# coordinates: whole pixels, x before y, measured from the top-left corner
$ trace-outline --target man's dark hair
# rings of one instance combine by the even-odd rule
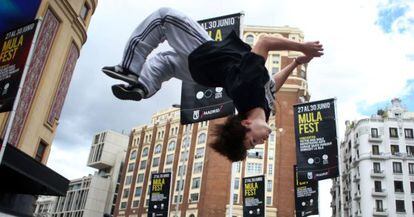
[[[233,162],[239,161],[245,159],[247,154],[247,150],[243,143],[245,136],[249,129],[242,125],[241,121],[245,119],[245,115],[237,114],[239,115],[234,115],[228,118],[226,122],[222,125],[217,125],[214,131],[216,138],[210,145],[214,150],[223,155]]]

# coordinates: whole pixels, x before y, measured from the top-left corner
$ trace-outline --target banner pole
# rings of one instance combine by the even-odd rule
[[[29,69],[31,61],[32,60],[35,47],[40,29],[40,27],[42,22],[42,18],[38,18],[38,20],[36,23],[36,28],[31,45],[31,47],[25,65],[22,75],[22,77],[19,85],[17,94],[15,99],[13,103],[13,107],[7,122],[7,126],[4,138],[3,139],[0,152],[0,163],[1,165],[2,160],[7,144],[16,113],[16,111],[18,104],[20,100],[21,94],[27,73]]]

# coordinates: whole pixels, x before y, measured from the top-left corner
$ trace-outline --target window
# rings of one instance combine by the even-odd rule
[[[252,46],[254,42],[254,36],[252,35],[247,35],[245,40],[247,44],[250,44],[248,45]]]
[[[178,195],[175,195],[174,198],[174,203],[177,203]],[[183,202],[182,201],[183,196],[181,195],[180,194],[179,203]]]
[[[270,164],[268,166],[268,175],[273,175],[273,166],[274,165]]]
[[[198,189],[200,186],[200,182],[201,180],[198,176],[197,178],[193,178],[192,183],[192,189]]]
[[[375,192],[382,192],[382,188],[381,181],[374,181],[374,186]]]
[[[142,187],[136,187],[135,192],[135,197],[140,197],[142,193]]]
[[[274,158],[274,149],[269,149],[268,156],[269,160],[273,160]]]
[[[152,167],[157,167],[159,164],[160,159],[161,158],[157,157],[153,159]]]
[[[414,182],[410,182],[410,186],[411,194],[414,194]]]
[[[154,153],[157,154],[161,153],[162,146],[160,145],[162,144],[158,144],[155,148]]]
[[[381,200],[376,200],[376,211],[379,212],[383,212],[384,211],[383,206],[383,201]]]
[[[142,152],[142,157],[144,157],[148,156],[148,147],[145,147]]]
[[[172,172],[172,169],[170,168],[164,168],[164,171],[165,173]]]
[[[190,143],[190,141],[189,137],[185,137],[183,140],[182,148],[185,149],[183,148],[188,148]]]
[[[198,137],[198,144],[202,144],[205,143],[206,139],[206,134],[205,133],[201,133]]]
[[[396,128],[389,128],[390,137],[394,138],[398,138],[398,129]]]
[[[233,194],[233,201],[234,203],[238,203],[238,194]]]
[[[410,175],[414,175],[414,163],[408,163],[409,173]]]
[[[272,75],[274,75],[279,72],[279,67],[272,67],[271,72],[272,70]]]
[[[377,145],[372,145],[372,154],[375,155],[379,155],[379,146]]]
[[[410,156],[414,156],[414,146],[407,145],[406,147],[407,155]]]
[[[139,175],[138,173],[137,182],[138,183],[142,183],[144,179],[144,174],[140,173]]]
[[[280,60],[280,55],[278,54],[273,54],[271,57],[272,64],[279,64]]]
[[[139,205],[139,200],[134,200],[133,203],[132,207],[138,207]]]
[[[200,147],[202,148],[197,148],[196,151],[195,157],[196,159],[204,157],[204,147]]]
[[[90,9],[88,5],[85,3],[82,7],[80,13],[80,17],[82,20],[86,20],[88,13]]]
[[[371,128],[371,137],[374,138],[379,138],[378,129],[376,128]]]
[[[133,150],[130,155],[130,160],[135,160],[137,156],[137,151],[135,150]]]
[[[191,194],[190,195],[190,202],[197,202],[199,198],[199,194],[197,193],[193,193]]]
[[[270,196],[267,196],[266,199],[266,205],[271,206],[272,204],[272,200]]]
[[[129,194],[129,189],[124,189],[123,194],[123,198],[128,198]]]
[[[135,163],[130,163],[128,166],[128,172],[132,172],[134,169]]]
[[[394,181],[394,186],[395,192],[400,192],[400,193],[404,192],[403,187],[403,182],[401,181]]]
[[[126,209],[127,202],[122,202],[121,205],[121,209]]]
[[[175,141],[171,141],[168,145],[168,151],[173,151],[175,148]]]
[[[95,135],[94,140],[94,144],[98,144],[99,140],[99,138],[100,134],[96,134],[98,135]]]
[[[147,160],[143,160],[142,162],[141,160],[140,167],[139,169],[145,169],[146,167]]]
[[[177,183],[176,186],[176,190],[175,188],[176,191],[183,190],[184,184],[184,180],[179,180],[175,183]]]
[[[262,164],[260,163],[253,163],[249,162],[248,164],[247,162],[247,174],[251,175],[255,174],[259,174],[262,173]]]
[[[167,154],[166,162],[167,166],[169,164],[172,164],[174,158],[174,154],[169,154],[168,156]]]
[[[413,133],[413,129],[404,129],[405,138],[409,139],[413,139],[414,138]]]
[[[186,165],[180,165],[178,171],[178,175],[182,175],[180,174],[185,175],[186,169]]]
[[[273,185],[272,184],[272,180],[267,180],[267,189],[266,187],[267,191],[267,192],[271,192],[272,190]]]
[[[202,172],[203,162],[195,162],[194,165],[193,173],[196,174]]]
[[[125,185],[130,185],[132,181],[132,176],[127,176],[126,178]]]
[[[39,162],[42,162],[44,156],[45,150],[46,152],[47,144],[43,141],[41,140],[38,146],[36,153],[35,160]]]
[[[391,153],[392,155],[396,155],[399,154],[399,146],[397,145],[391,145]]]
[[[188,158],[188,154],[189,154],[188,150],[186,151],[182,151],[180,155],[181,156],[180,161],[183,162],[181,161],[186,161]]]
[[[241,171],[241,164],[242,163],[238,162],[236,164],[236,172],[240,173]]]
[[[380,163],[376,162],[373,163],[374,173],[381,173],[381,168]]]
[[[396,200],[396,211],[399,212],[405,212],[405,209],[404,200]]]
[[[240,183],[240,178],[235,177],[237,178],[234,179],[234,188],[235,190],[239,189]]]
[[[401,174],[402,172],[402,166],[400,162],[393,162],[393,172],[396,173]]]

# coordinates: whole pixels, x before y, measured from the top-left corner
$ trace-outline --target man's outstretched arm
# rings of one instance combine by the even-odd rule
[[[273,76],[274,82],[275,80],[276,92],[279,91],[279,90],[285,82],[291,73],[295,68],[301,64],[304,64],[310,62],[310,60],[314,57],[308,56],[302,56],[298,57],[288,65],[280,71]]]

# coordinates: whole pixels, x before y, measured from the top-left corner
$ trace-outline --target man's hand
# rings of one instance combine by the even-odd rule
[[[313,56],[307,56],[303,55],[298,57],[295,59],[295,62],[299,65],[309,63],[313,58]]]
[[[306,56],[319,57],[323,55],[323,48],[322,44],[319,43],[319,41],[314,41],[310,42],[303,42],[302,45],[302,50],[301,50]]]

